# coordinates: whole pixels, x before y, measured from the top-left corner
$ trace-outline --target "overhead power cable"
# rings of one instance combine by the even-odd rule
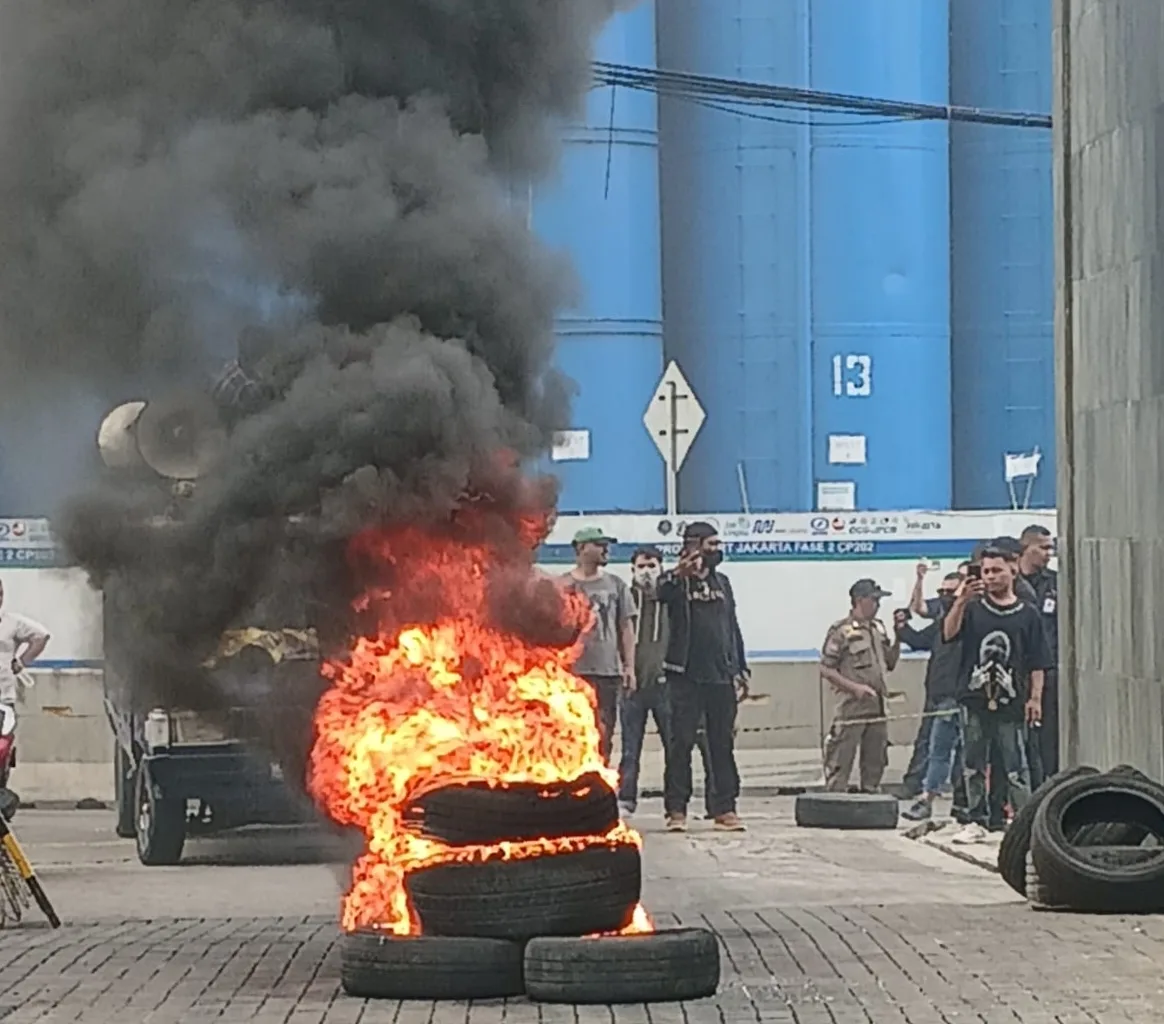
[[[905,102],[682,72],[597,61],[592,63],[595,85],[620,87],[653,93],[721,109],[726,104],[797,110],[801,112],[861,115],[862,120],[853,124],[867,124],[869,115],[895,121],[933,121],[964,122],[1003,126],[1048,129],[1052,126],[1052,116],[1040,113],[1001,111],[975,107]],[[732,110],[742,116],[757,116],[746,110]],[[763,120],[779,120],[762,116]]]

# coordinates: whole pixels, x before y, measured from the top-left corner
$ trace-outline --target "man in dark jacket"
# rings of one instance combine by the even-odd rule
[[[728,831],[744,830],[736,808],[739,791],[739,778],[734,752],[734,730],[737,710],[736,683],[748,676],[745,650],[730,581],[717,570],[723,558],[718,533],[708,522],[694,522],[685,527],[683,550],[676,569],[662,576],[658,588],[659,599],[667,606],[670,630],[664,663],[671,714],[671,736],[665,752],[664,799],[668,830],[685,831],[688,803],[692,794],[691,758],[701,715],[704,719],[714,784],[712,793],[715,828]]]
[[[1035,607],[1040,611],[1053,665],[1045,673],[1043,695],[1043,716],[1039,728],[1031,731],[1031,745],[1037,748],[1038,757],[1032,756],[1032,787],[1036,787],[1046,778],[1059,772],[1058,622],[1057,617],[1058,585],[1057,572],[1048,566],[1054,554],[1054,541],[1049,528],[1035,524],[1026,528],[1021,535],[1022,552],[1019,563],[1020,579],[1030,586]]]
[[[957,692],[958,677],[961,667],[961,646],[959,640],[945,641],[941,631],[942,617],[952,604],[962,579],[958,573],[950,573],[943,579],[938,588],[939,613],[921,630],[915,630],[909,624],[907,612],[895,614],[895,630],[900,640],[914,650],[931,651],[925,678],[925,706],[931,725],[919,799],[902,814],[906,819],[918,821],[931,818],[933,801],[953,779],[954,791],[954,818],[966,823],[967,802],[961,767],[961,726]]]

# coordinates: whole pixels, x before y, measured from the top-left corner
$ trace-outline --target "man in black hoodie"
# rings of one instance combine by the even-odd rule
[[[687,806],[693,792],[691,758],[701,715],[704,719],[712,771],[715,828],[727,831],[744,830],[736,808],[740,782],[734,754],[734,730],[737,710],[736,683],[748,676],[745,651],[730,580],[717,570],[723,559],[718,533],[708,522],[694,522],[685,527],[683,551],[676,569],[663,575],[658,586],[659,599],[667,606],[670,630],[664,663],[671,714],[671,736],[665,752],[664,799],[668,830],[686,830]]]

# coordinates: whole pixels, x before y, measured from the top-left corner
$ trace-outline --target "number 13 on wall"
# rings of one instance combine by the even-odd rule
[[[833,383],[833,392],[834,396],[867,397],[871,395],[872,385],[872,357],[865,354],[856,354],[842,355],[838,354],[832,357]]]

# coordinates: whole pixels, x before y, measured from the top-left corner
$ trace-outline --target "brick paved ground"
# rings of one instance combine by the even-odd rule
[[[272,868],[196,866],[158,873],[116,863],[104,852],[97,867],[82,860],[84,842],[70,853],[62,819],[27,823],[26,844],[35,859],[53,850],[60,866],[46,874],[51,891],[71,893],[65,912],[73,921],[58,933],[31,926],[0,933],[0,1019],[6,1024],[41,1022],[191,1024],[201,1021],[308,1024],[730,1024],[747,1021],[798,1024],[1157,1024],[1164,1006],[1164,919],[1037,914],[1015,900],[995,877],[893,834],[837,835],[799,831],[787,825],[787,802],[751,807],[755,829],[744,837],[698,833],[684,837],[647,834],[648,895],[660,925],[701,923],[717,931],[723,946],[724,983],[715,999],[678,1006],[558,1009],[514,1001],[466,1005],[371,1003],[348,999],[339,992],[336,929],[330,913],[275,917],[258,903],[271,895],[252,881]],[[91,909],[64,882],[69,858],[94,887]],[[329,876],[326,870],[304,865],[285,881],[302,890]],[[214,885],[211,916],[193,917],[209,883]],[[124,920],[110,916],[110,894],[120,896]],[[135,898],[135,886],[144,880],[148,906]]]

